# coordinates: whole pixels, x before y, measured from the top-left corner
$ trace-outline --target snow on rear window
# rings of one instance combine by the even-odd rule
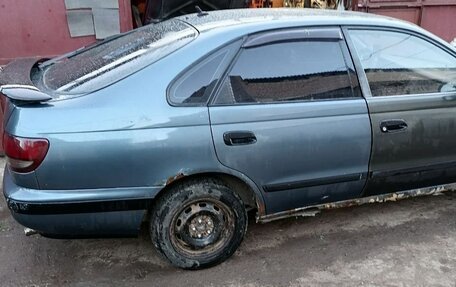
[[[161,23],[153,24],[143,27],[123,36],[101,44],[94,47],[89,47],[73,56],[60,60],[45,70],[43,76],[43,83],[46,88],[62,93],[86,93],[104,87],[125,77],[166,56],[188,43],[197,36],[197,31],[187,24],[181,21],[172,19]]]

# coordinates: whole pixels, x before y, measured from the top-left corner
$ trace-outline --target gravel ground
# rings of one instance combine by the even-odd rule
[[[252,219],[244,242],[232,258],[218,266],[200,271],[185,271],[174,268],[160,258],[153,248],[145,228],[138,238],[66,240],[49,239],[39,236],[25,237],[21,226],[11,218],[3,197],[0,198],[0,286],[7,286],[247,286],[432,286],[456,286],[456,192],[443,195],[327,211],[312,218],[292,218],[265,224],[256,224]]]

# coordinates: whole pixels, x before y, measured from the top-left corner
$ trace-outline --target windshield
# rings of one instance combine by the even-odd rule
[[[86,93],[106,86],[123,78],[168,55],[193,40],[197,35],[197,31],[186,23],[173,19],[159,23],[146,26],[124,35],[81,50],[71,54],[67,57],[62,57],[50,65],[44,65],[41,81],[45,88],[63,94],[73,93],[77,94]]]

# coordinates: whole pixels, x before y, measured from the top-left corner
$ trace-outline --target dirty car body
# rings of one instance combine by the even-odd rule
[[[442,190],[456,182],[456,51],[447,43],[414,25],[394,19],[356,13],[308,10],[253,10],[216,11],[201,15],[188,15],[145,27],[107,43],[56,60],[9,64],[3,72],[3,93],[8,97],[4,109],[5,142],[15,145],[40,139],[47,142],[43,158],[34,168],[11,167],[18,161],[5,149],[10,162],[4,176],[4,194],[15,220],[47,236],[130,235],[138,233],[142,221],[157,208],[157,199],[177,190],[175,186],[210,178],[231,189],[246,207],[256,209],[259,222],[296,214],[310,208],[331,207],[334,202],[370,202],[361,198],[403,193],[418,194]]]

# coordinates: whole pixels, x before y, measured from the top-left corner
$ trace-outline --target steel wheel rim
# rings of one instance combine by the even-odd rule
[[[209,198],[205,198],[192,201],[186,204],[177,212],[173,218],[170,230],[170,236],[173,247],[180,253],[192,256],[199,256],[217,252],[227,246],[234,234],[234,227],[235,217],[233,211],[226,205],[220,201]]]

